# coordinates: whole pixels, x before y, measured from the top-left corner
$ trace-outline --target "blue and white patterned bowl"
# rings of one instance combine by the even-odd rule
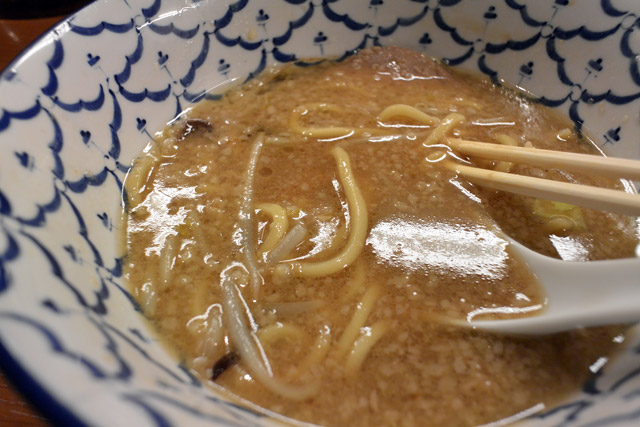
[[[100,0],[55,28],[22,55],[0,76],[0,358],[4,369],[47,414],[62,424],[150,426],[226,424],[230,425],[267,424],[272,421],[253,411],[229,403],[186,372],[154,337],[123,282],[121,270],[123,252],[117,243],[122,182],[134,155],[147,143],[151,134],[202,97],[215,97],[230,81],[245,81],[269,65],[307,57],[348,55],[356,49],[377,44],[408,46],[462,67],[478,70],[496,82],[505,80],[535,94],[542,103],[566,112],[579,130],[585,126],[601,146],[614,155],[640,159],[640,65],[640,3],[634,0],[392,0]],[[579,394],[560,407],[534,413],[526,425],[631,425],[640,423],[640,333],[612,363],[593,365],[594,375]]]

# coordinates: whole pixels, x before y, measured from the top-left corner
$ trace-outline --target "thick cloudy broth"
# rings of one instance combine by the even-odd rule
[[[633,218],[476,188],[447,167],[447,162],[456,161],[445,144],[447,135],[497,143],[596,153],[594,146],[576,134],[568,121],[513,92],[447,68],[409,50],[374,47],[339,63],[274,68],[214,101],[203,102],[162,132],[135,163],[126,181],[128,218],[126,274],[133,292],[166,341],[201,378],[259,406],[298,420],[327,425],[475,425],[499,420],[541,403],[549,405],[581,386],[589,374],[589,366],[623,341],[622,328],[598,328],[533,339],[496,336],[450,325],[449,319],[534,315],[545,307],[545,297],[526,265],[512,255],[499,229],[544,254],[579,260],[634,256],[637,239]],[[621,182],[500,162],[485,162],[484,167],[620,189]]]

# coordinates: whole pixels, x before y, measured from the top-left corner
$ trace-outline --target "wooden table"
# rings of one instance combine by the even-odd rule
[[[19,20],[0,19],[0,70],[4,69],[9,62],[41,34],[64,18],[64,15],[39,19]],[[16,392],[14,388],[7,380],[4,374],[0,371],[0,426],[48,426],[52,424]]]

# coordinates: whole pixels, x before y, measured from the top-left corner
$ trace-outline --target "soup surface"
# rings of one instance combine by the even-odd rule
[[[634,256],[637,232],[634,219],[563,204],[482,189],[457,176],[447,165],[458,160],[445,144],[447,135],[497,143],[595,153],[594,146],[574,132],[569,122],[514,92],[445,67],[411,50],[373,47],[339,63],[274,68],[216,100],[203,102],[159,135],[135,163],[126,181],[128,221],[126,273],[134,294],[167,342],[178,351],[185,364],[203,379],[261,407],[297,420],[326,425],[475,425],[499,420],[541,403],[549,405],[578,388],[590,374],[589,366],[623,342],[622,327],[600,328],[529,339],[491,335],[452,325],[450,319],[532,315],[545,307],[545,296],[524,264],[512,255],[499,229],[539,252],[566,259],[583,260]],[[622,183],[583,175],[487,161],[480,166],[523,174],[622,189]]]

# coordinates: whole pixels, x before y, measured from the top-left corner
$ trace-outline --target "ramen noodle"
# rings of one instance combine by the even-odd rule
[[[591,363],[613,351],[624,338],[622,327],[590,329],[530,339],[493,335],[453,325],[451,320],[534,315],[545,309],[545,296],[524,263],[511,254],[503,232],[544,254],[578,261],[633,256],[637,244],[635,219],[565,204],[491,191],[472,185],[446,167],[446,162],[461,161],[446,145],[448,135],[503,144],[595,153],[595,147],[562,118],[516,92],[444,66],[408,49],[374,47],[340,62],[289,65],[271,69],[216,100],[201,103],[158,135],[134,163],[125,183],[125,202],[128,216],[126,274],[136,298],[168,344],[177,350],[184,364],[206,382],[251,404],[293,419],[325,425],[474,425],[496,421],[536,406],[553,404],[586,381]],[[481,161],[480,166],[503,171],[622,189],[621,181],[500,162]]]

